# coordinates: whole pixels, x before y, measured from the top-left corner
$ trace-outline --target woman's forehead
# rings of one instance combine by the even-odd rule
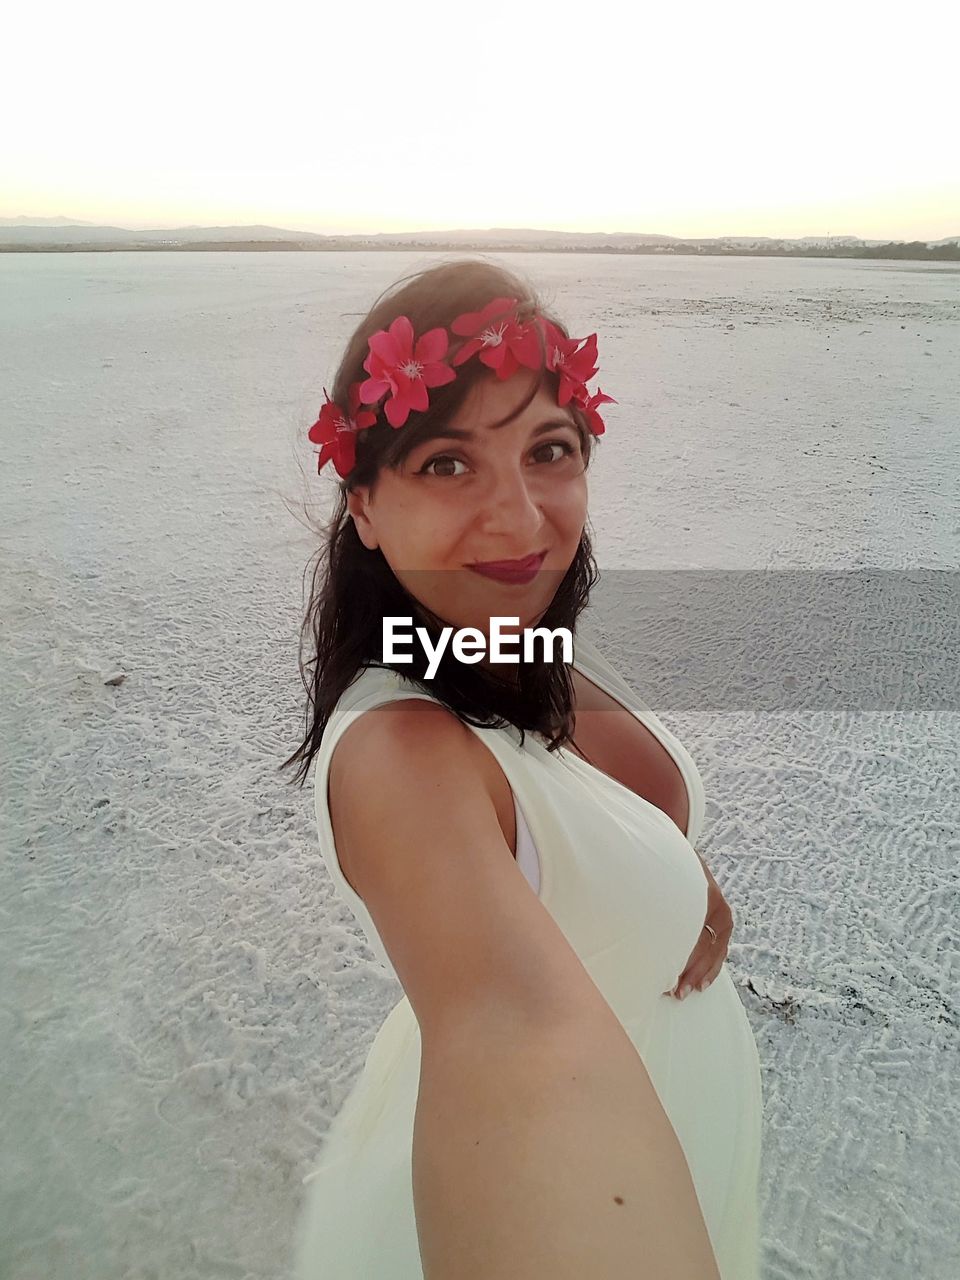
[[[510,421],[503,424],[502,419],[519,408],[530,393],[535,374],[527,376],[529,371],[522,370],[502,381],[494,375],[475,384],[445,425],[473,432],[502,431],[510,428],[521,429],[534,425],[548,416],[558,420],[565,419],[574,425],[574,419],[568,410],[557,408],[555,388],[545,379],[529,403]]]

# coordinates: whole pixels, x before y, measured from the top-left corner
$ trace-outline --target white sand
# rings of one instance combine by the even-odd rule
[[[297,745],[303,700],[295,663],[302,571],[313,545],[280,500],[301,494],[296,449],[320,511],[330,499],[305,436],[349,329],[382,286],[430,258],[424,255],[0,255],[3,750],[0,1065],[3,1137],[0,1274],[7,1280],[169,1280],[283,1277],[304,1174],[381,1021],[402,991],[379,969],[329,885],[317,848],[311,789],[294,790],[276,765]],[[766,1090],[763,1191],[765,1280],[806,1277],[953,1280],[960,1274],[960,997],[960,757],[958,711],[686,712],[670,718],[703,772],[709,802],[701,851],[731,902],[737,923],[728,959],[758,1039]],[[940,264],[510,254],[503,259],[545,284],[577,335],[598,329],[602,388],[617,398],[590,479],[600,568],[957,568],[960,557],[960,272]],[[607,654],[631,678],[630,639]],[[942,620],[922,618],[920,635],[936,646]]]

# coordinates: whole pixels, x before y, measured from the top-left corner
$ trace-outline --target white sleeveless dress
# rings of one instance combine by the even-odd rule
[[[761,1145],[762,1093],[760,1065],[752,1030],[726,964],[706,991],[692,990],[683,1001],[661,994],[674,986],[703,929],[708,885],[694,848],[703,822],[705,796],[699,772],[686,750],[586,638],[575,636],[573,665],[638,718],[658,739],[676,762],[687,784],[690,817],[687,837],[664,812],[568,750],[552,753],[530,732],[521,750],[518,729],[472,728],[494,755],[512,788],[518,817],[518,865],[633,1040],[686,1156],[722,1280],[759,1280],[758,1180]],[[315,1169],[303,1179],[306,1187],[294,1244],[294,1280],[422,1280],[412,1189],[412,1140],[420,1070],[419,1027],[405,995],[389,1013],[371,1044],[363,1069],[327,1131]],[[325,729],[315,761],[315,800],[321,851],[332,879],[383,968],[397,977],[371,917],[343,875],[338,863],[327,800],[327,777],[334,744],[351,722],[368,709],[388,701],[429,695],[395,672],[369,666],[344,693]]]

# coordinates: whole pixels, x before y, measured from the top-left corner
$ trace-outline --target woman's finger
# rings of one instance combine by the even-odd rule
[[[710,969],[700,983],[698,989],[705,990],[716,978],[719,974],[722,968],[723,960],[713,964]]]
[[[679,999],[685,998],[680,994],[686,988],[688,995],[691,990],[705,990],[719,974],[722,964],[689,971],[683,975],[676,986],[669,994]]]
[[[712,982],[719,972],[726,957],[727,947],[725,942],[714,942],[708,931],[704,930],[701,942],[696,947],[674,988],[665,993],[681,999],[680,992],[684,987],[701,990]]]
[[[706,975],[709,968],[709,963],[698,956],[683,972],[678,979],[675,985],[668,994],[678,997],[684,986],[695,987]]]

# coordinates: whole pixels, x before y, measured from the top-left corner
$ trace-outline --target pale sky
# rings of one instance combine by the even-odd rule
[[[151,8],[104,0],[8,9],[3,26],[6,53],[0,92],[0,216],[61,216],[130,227],[255,223],[331,233],[506,226],[697,236],[748,235],[857,235],[867,239],[939,239],[960,233],[960,144],[957,86],[960,7],[954,0],[896,6],[835,1],[783,6],[762,0],[658,6],[640,13],[620,0],[543,4],[528,0],[428,0],[252,5],[173,1]]]

